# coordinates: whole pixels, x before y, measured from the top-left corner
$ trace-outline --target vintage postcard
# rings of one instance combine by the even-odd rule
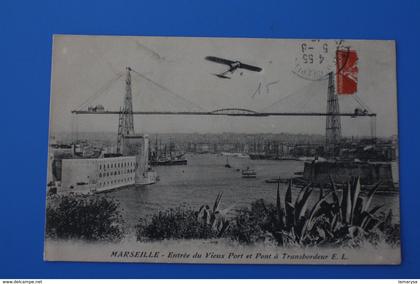
[[[397,264],[401,262],[395,41],[370,40],[328,40],[99,36],[78,36],[56,35],[53,42],[45,244],[44,259],[48,261],[78,261],[255,264]]]

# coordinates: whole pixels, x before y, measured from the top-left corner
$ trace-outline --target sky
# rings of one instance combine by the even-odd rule
[[[130,67],[137,72],[132,72],[133,108],[140,111],[209,111],[222,108],[243,108],[259,111],[282,112],[326,112],[327,80],[313,80],[300,75],[298,70],[302,63],[302,43],[313,44],[319,51],[325,42],[329,45],[329,52],[325,54],[326,60],[315,68],[324,73],[335,70],[333,51],[337,41],[325,41],[265,39],[157,37],[66,36],[55,35],[53,45],[53,58],[50,112],[50,132],[84,131],[117,132],[118,115],[72,115],[70,111],[101,103],[107,110],[117,110],[122,106],[125,90],[126,67]],[[395,54],[394,41],[349,41],[344,42],[345,46],[358,52],[358,90],[357,95],[371,111],[377,113],[376,130],[378,136],[389,136],[397,134]],[[292,133],[325,134],[325,117],[248,117],[180,116],[135,116],[135,131],[141,133],[216,133],[227,132],[250,133]],[[221,79],[213,75],[227,70],[227,66],[205,60],[205,56],[217,56],[261,67],[262,73],[239,69],[230,75],[231,79]],[[370,118],[354,118],[342,117],[342,131],[344,136],[364,136],[370,134]],[[339,96],[341,112],[353,112],[355,107],[360,107],[352,96]]]

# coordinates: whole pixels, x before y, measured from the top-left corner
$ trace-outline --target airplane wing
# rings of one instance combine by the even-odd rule
[[[227,79],[231,79],[231,78],[225,75],[221,74],[213,74],[216,76],[220,78]]]
[[[217,63],[224,64],[231,66],[230,65],[236,62],[234,61],[233,61],[217,57],[212,56],[208,56],[204,58],[207,60],[210,61]]]
[[[262,71],[262,68],[254,66],[241,63],[239,66],[239,68],[246,69],[252,71],[258,72]]]

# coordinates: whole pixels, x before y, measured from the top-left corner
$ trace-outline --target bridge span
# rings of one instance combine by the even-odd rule
[[[223,116],[254,117],[282,116],[335,116],[358,117],[373,117],[377,115],[375,113],[357,112],[340,113],[316,112],[259,112],[247,109],[239,108],[224,108],[211,111],[133,111],[129,114],[138,115],[178,115],[209,116]],[[123,110],[116,111],[114,110],[73,110],[72,113],[77,114],[107,114],[111,115],[127,113]]]

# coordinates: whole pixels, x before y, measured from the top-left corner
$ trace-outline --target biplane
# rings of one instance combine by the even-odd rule
[[[262,71],[262,68],[255,66],[245,64],[239,61],[234,61],[226,59],[213,56],[208,56],[204,58],[209,61],[221,64],[228,65],[229,69],[221,73],[215,74],[214,75],[220,78],[226,79],[230,79],[231,78],[225,75],[229,73],[233,74],[237,69],[243,69],[251,71],[258,72]]]

